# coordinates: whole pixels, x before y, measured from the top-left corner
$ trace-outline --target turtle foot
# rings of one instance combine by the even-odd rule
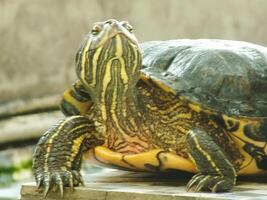
[[[204,191],[209,191],[214,193],[217,192],[226,192],[230,190],[231,190],[235,183],[235,177],[234,179],[230,177],[216,175],[212,175],[196,174],[196,175],[192,177],[192,178],[187,185],[187,191],[199,192]]]
[[[51,189],[55,192],[59,190],[60,192],[61,197],[63,197],[64,189],[64,187],[70,187],[72,191],[74,190],[74,186],[78,186],[80,184],[84,185],[84,183],[81,175],[79,171],[74,170],[70,171],[64,170],[57,170],[53,171],[47,171],[36,175],[37,189],[40,193],[43,193],[45,199]]]

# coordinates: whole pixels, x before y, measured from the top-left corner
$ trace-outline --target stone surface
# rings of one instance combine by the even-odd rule
[[[40,136],[60,119],[64,117],[62,113],[59,111],[53,111],[51,112],[45,112],[26,115],[11,117],[13,118],[8,118],[4,120],[0,120],[0,147],[3,147],[7,143],[9,143],[21,141],[21,142],[25,141],[39,138]]]
[[[24,98],[0,103],[0,119],[2,119],[14,116],[20,115],[33,114],[31,113],[44,112],[51,111],[59,109],[59,105],[61,98],[62,95],[56,94],[58,95],[47,95],[43,97],[35,98]]]
[[[74,57],[80,41],[89,30],[93,22],[111,18],[122,20],[128,20],[133,24],[136,35],[140,41],[173,39],[178,38],[217,38],[243,40],[267,45],[267,26],[265,26],[267,6],[267,0],[237,0],[233,1],[217,0],[157,0],[156,4],[154,0],[144,0],[128,1],[114,0],[110,1],[104,0],[82,0],[78,1],[66,0],[19,0],[0,0],[0,102],[24,97],[42,96],[54,93],[61,93],[75,79],[74,66]]]
[[[186,183],[190,177],[182,175],[178,176],[155,176],[148,174],[144,174],[129,172],[125,172],[114,170],[106,170],[106,171],[86,176],[85,180],[88,181],[85,187],[77,187],[73,193],[67,188],[65,192],[64,199],[95,200],[174,200],[209,200],[213,199],[236,200],[267,200],[267,184],[265,179],[265,183],[247,182],[249,179],[244,182],[239,181],[237,186],[233,190],[232,192],[215,194],[209,193],[193,193],[184,191]],[[23,200],[42,199],[42,194],[36,192],[35,182],[22,185],[21,194],[21,199]],[[47,200],[59,199],[59,193],[51,193],[48,195]]]

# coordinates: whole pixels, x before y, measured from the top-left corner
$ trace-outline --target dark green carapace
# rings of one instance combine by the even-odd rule
[[[267,170],[267,48],[243,42],[216,40],[180,40],[148,42],[139,45],[134,35],[132,26],[127,22],[119,22],[115,20],[95,23],[90,33],[86,36],[79,49],[76,56],[76,71],[78,79],[69,90],[64,93],[60,107],[66,118],[60,121],[43,135],[37,145],[33,158],[33,170],[39,190],[44,192],[45,197],[52,188],[59,190],[62,196],[64,186],[73,187],[83,183],[80,171],[83,156],[110,167],[138,171],[160,172],[178,170],[196,173],[187,185],[187,190],[192,191],[223,192],[231,190],[236,182],[236,176],[240,174],[256,174]]]

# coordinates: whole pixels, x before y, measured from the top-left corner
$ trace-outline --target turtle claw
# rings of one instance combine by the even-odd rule
[[[74,177],[72,172],[66,171],[64,174],[64,182],[65,186],[69,186],[72,192],[74,191],[74,187],[73,180],[74,182]]]
[[[213,178],[209,175],[205,176],[202,180],[199,181],[195,189],[196,192],[198,192],[206,190],[207,187],[208,189],[209,185],[209,181],[207,181],[211,178]]]
[[[44,177],[43,183],[44,187],[44,196],[43,196],[45,199],[49,191],[52,184],[50,184],[51,180],[49,173],[48,175],[47,173]]]
[[[75,187],[77,184],[78,186],[80,182],[83,187],[85,185],[81,174],[79,174],[81,173],[75,170],[72,170],[72,172],[74,179],[74,183]]]
[[[62,199],[64,195],[64,193],[63,185],[62,183],[59,187],[60,191],[60,195]]]
[[[226,187],[229,185],[229,181],[225,180],[221,180],[215,184],[211,190],[213,193],[218,192],[227,191],[231,190]]]
[[[74,192],[74,186],[78,186],[80,184],[84,185],[84,183],[81,174],[77,171],[76,170],[68,171],[64,170],[66,171],[45,172],[41,175],[36,176],[37,188],[37,189],[40,193],[43,192],[43,197],[46,198],[50,190],[52,189],[53,193],[59,190],[61,198],[65,197],[64,196],[64,188],[65,186],[69,186],[72,192],[73,190]]]
[[[204,178],[204,175],[198,174],[196,174],[196,175],[192,177],[190,181],[188,183],[186,189],[187,191],[191,191],[193,187],[194,187],[197,182],[200,182],[198,181]]]
[[[193,176],[191,180],[189,182],[187,186],[187,191],[201,192],[202,191],[210,191],[214,193],[217,192],[225,192],[231,190],[233,186],[235,183],[235,178],[233,179],[228,177],[216,175],[206,175],[198,174],[194,176]]]
[[[63,183],[62,179],[60,175],[61,174],[57,172],[57,173],[54,174],[55,185],[56,191],[58,187],[59,188],[61,197],[63,198]]]
[[[37,183],[37,189],[38,191],[41,187],[42,183],[42,179],[40,180],[38,180]]]
[[[50,187],[48,186],[50,185],[46,186],[45,187],[43,195],[44,200],[47,196],[50,188]]]
[[[85,183],[81,175],[80,176],[80,182],[82,186],[85,186]]]
[[[74,190],[74,188],[73,177],[69,179],[69,188],[70,186],[72,193]]]

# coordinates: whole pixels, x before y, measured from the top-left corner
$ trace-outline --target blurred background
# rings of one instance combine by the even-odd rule
[[[266,22],[267,4],[266,0],[163,0],[137,0],[133,1],[111,0],[82,0],[78,1],[68,0],[0,0],[0,199],[17,199],[21,182],[32,180],[30,173],[31,159],[33,146],[44,131],[63,116],[57,109],[58,102],[62,93],[76,78],[74,67],[75,54],[82,39],[90,30],[92,23],[112,18],[119,20],[127,20],[133,25],[135,33],[140,42],[155,40],[163,40],[185,38],[214,38],[247,41],[267,46],[267,29]]]

